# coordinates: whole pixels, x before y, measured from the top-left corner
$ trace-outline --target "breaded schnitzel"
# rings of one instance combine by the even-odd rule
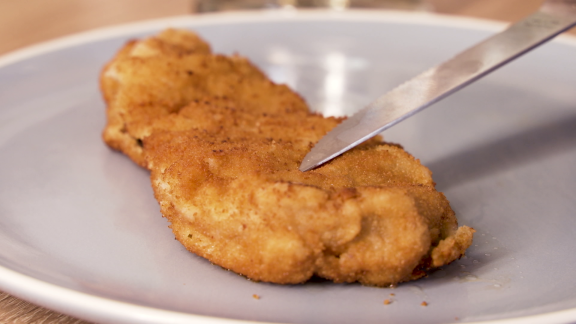
[[[384,286],[418,278],[424,275],[426,270],[447,264],[462,256],[471,243],[474,230],[465,226],[458,228],[455,216],[443,194],[435,190],[431,172],[399,146],[372,139],[317,169],[304,173],[298,170],[298,166],[313,144],[341,121],[336,118],[326,118],[310,113],[304,101],[287,87],[274,84],[244,58],[211,55],[205,42],[189,32],[170,30],[155,38],[128,44],[103,71],[102,86],[108,105],[108,123],[103,136],[109,145],[124,152],[139,164],[151,170],[151,182],[163,214],[169,221],[176,238],[189,250],[219,265],[255,280],[284,284],[301,283],[316,275],[338,282],[359,282],[369,285]]]
[[[264,74],[243,57],[235,56],[212,55],[208,44],[199,38],[196,34],[169,29],[154,37],[140,41],[129,42],[106,66],[101,75],[101,87],[107,106],[108,123],[103,134],[104,141],[113,148],[123,152],[140,165],[146,167],[141,144],[143,138],[151,134],[155,123],[164,117],[171,116],[192,101],[216,98],[228,98],[245,108],[273,112],[282,111],[288,113],[295,111],[307,112],[308,108],[302,98],[285,86],[272,83]]]

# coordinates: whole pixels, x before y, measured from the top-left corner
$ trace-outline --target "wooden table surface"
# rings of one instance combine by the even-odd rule
[[[49,1],[43,0],[0,0],[0,55],[35,43],[100,27],[129,22],[178,15],[194,14],[195,0],[53,0]],[[445,14],[466,16],[504,21],[516,21],[536,10],[543,0],[427,0],[431,11]],[[83,321],[31,304],[0,291],[0,323],[88,323]],[[570,34],[576,34],[576,30],[571,30]]]

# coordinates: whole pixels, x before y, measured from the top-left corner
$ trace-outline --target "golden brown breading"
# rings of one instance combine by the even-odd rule
[[[359,281],[366,284],[383,286],[409,280],[422,274],[420,270],[432,266],[437,267],[459,258],[471,242],[473,229],[463,227],[457,231],[456,219],[445,197],[434,189],[429,170],[397,146],[374,142],[353,150],[317,169],[304,173],[298,170],[299,163],[308,150],[309,142],[281,137],[289,128],[280,127],[265,136],[254,136],[251,132],[233,137],[196,130],[157,132],[144,141],[152,167],[152,183],[163,214],[168,219],[177,238],[191,251],[215,263],[253,279],[278,283],[302,283],[314,274],[339,282]],[[454,239],[460,239],[460,248],[452,248]],[[444,251],[437,252],[437,245]]]
[[[316,169],[304,173],[297,168],[310,147],[341,120],[311,114],[301,98],[286,87],[273,84],[243,58],[212,55],[206,52],[208,46],[196,36],[186,32],[171,30],[164,36],[129,44],[103,72],[102,87],[109,104],[108,113],[109,122],[103,136],[109,145],[124,152],[141,165],[150,169],[152,185],[163,215],[168,218],[176,238],[189,250],[219,265],[255,280],[286,284],[303,282],[316,275],[338,282],[359,282],[370,285],[384,286],[421,277],[426,270],[447,264],[460,257],[471,243],[474,230],[465,226],[458,228],[455,216],[444,195],[435,190],[431,172],[399,146],[373,139]]]
[[[276,85],[266,78],[264,74],[244,58],[236,55],[231,57],[211,54],[209,46],[195,34],[179,30],[167,30],[158,36],[141,41],[130,41],[104,69],[101,75],[101,89],[108,106],[107,111],[108,122],[103,134],[104,141],[112,148],[122,151],[140,165],[146,167],[141,144],[142,139],[150,135],[157,120],[177,112],[194,100],[204,100],[208,98],[229,98],[245,109],[259,109],[265,112],[304,112],[308,109],[302,98],[283,85]]]

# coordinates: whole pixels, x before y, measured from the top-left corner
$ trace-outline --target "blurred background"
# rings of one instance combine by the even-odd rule
[[[67,35],[101,27],[150,19],[181,15],[191,15],[223,10],[237,10],[243,8],[265,10],[283,8],[329,6],[336,10],[344,10],[348,7],[423,11],[433,13],[479,18],[508,22],[516,21],[536,10],[543,0],[167,0],[25,0],[0,0],[0,55],[37,43]],[[18,299],[0,291],[0,323],[87,323],[80,320],[42,308]],[[571,30],[571,34],[576,35],[576,30]]]
[[[171,0],[165,1],[159,0],[35,0],[0,0],[0,54],[8,52],[32,44],[70,34],[105,26],[142,20],[179,15],[196,14],[201,11],[228,10],[243,7],[251,8],[264,6],[268,7],[297,5],[307,7],[330,4],[336,7],[350,6],[364,8],[389,8],[405,10],[420,10],[444,14],[469,16],[473,17],[506,21],[516,21],[538,8],[542,0]]]

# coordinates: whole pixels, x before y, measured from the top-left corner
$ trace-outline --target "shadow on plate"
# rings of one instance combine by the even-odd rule
[[[543,159],[552,155],[557,154],[576,148],[576,114],[550,122],[532,128],[494,141],[483,144],[430,163],[427,165],[432,170],[435,180],[441,190],[446,190],[452,186],[470,181],[496,173],[506,171],[528,163]]]

